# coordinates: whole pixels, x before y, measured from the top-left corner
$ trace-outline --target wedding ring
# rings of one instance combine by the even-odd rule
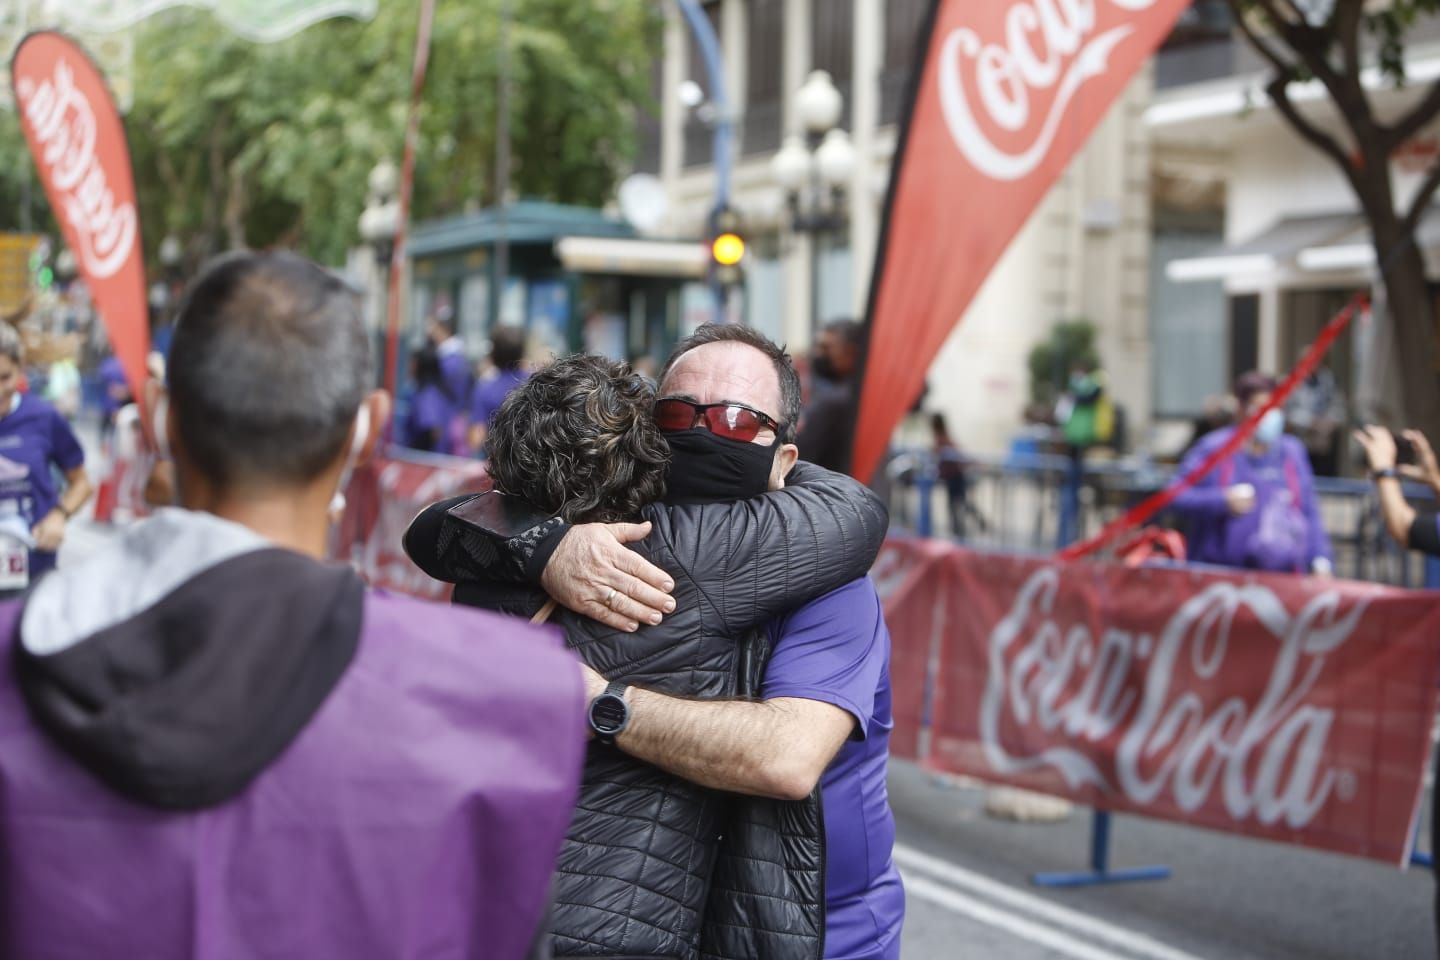
[[[607,608],[611,607],[611,603],[618,592],[616,588],[612,587],[605,598],[604,604]]]

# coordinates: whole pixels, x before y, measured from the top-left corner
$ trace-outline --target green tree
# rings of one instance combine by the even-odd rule
[[[1265,90],[1278,111],[1302,138],[1331,159],[1349,183],[1368,222],[1400,360],[1402,402],[1410,422],[1433,434],[1440,430],[1440,380],[1437,376],[1437,331],[1422,251],[1416,242],[1417,229],[1440,183],[1440,162],[1427,173],[1418,190],[1402,207],[1391,173],[1391,158],[1440,114],[1440,83],[1432,83],[1398,117],[1380,113],[1367,95],[1361,75],[1374,64],[1393,85],[1405,86],[1405,40],[1419,19],[1440,12],[1440,0],[1227,0],[1242,33],[1274,70]],[[1292,85],[1311,80],[1319,83],[1339,118],[1341,131],[1333,134],[1297,108],[1292,98]]]
[[[329,19],[277,44],[256,45],[238,38],[201,10],[173,10],[144,22],[136,38],[135,102],[125,121],[134,160],[146,245],[152,254],[167,233],[187,239],[192,260],[226,247],[287,245],[334,264],[355,241],[369,171],[383,156],[400,161],[417,23],[417,5],[409,0],[383,0],[373,22]],[[650,64],[659,47],[657,6],[645,0],[512,0],[512,190],[518,194],[577,204],[603,205],[635,153],[635,111],[650,99]],[[413,213],[416,219],[457,213],[493,203],[499,0],[438,0],[421,129]],[[12,116],[0,123],[0,159],[24,147]],[[0,175],[0,200],[19,195],[13,174]]]
[[[1072,371],[1077,367],[1092,369],[1100,367],[1099,355],[1095,344],[1096,328],[1089,320],[1078,319],[1056,323],[1048,338],[1032,348],[1028,360],[1031,383],[1031,403],[1052,407],[1067,389]]]

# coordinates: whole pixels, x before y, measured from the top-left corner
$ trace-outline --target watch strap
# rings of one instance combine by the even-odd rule
[[[1378,481],[1385,479],[1400,479],[1398,471],[1394,468],[1383,468],[1371,472],[1372,481]]]

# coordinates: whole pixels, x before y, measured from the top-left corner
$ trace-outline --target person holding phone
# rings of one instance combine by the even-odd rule
[[[1407,501],[1402,486],[1402,478],[1425,484],[1440,497],[1440,467],[1435,454],[1426,437],[1418,431],[1407,430],[1397,436],[1385,428],[1369,425],[1356,431],[1354,437],[1365,452],[1372,479],[1375,483],[1385,526],[1392,538],[1401,546],[1433,556],[1440,556],[1440,516],[1435,509],[1419,511]]]

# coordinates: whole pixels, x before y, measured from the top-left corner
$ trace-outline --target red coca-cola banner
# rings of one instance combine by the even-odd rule
[[[15,52],[11,65],[12,85],[24,132],[55,216],[101,315],[134,396],[142,396],[149,342],[143,261],[131,163],[121,119],[101,73],[76,44],[59,33],[44,32],[28,35]]]
[[[1011,241],[1142,64],[1160,44],[1191,0],[939,0],[932,10],[891,185],[870,295],[868,343],[853,456],[855,476],[872,475],[897,423],[918,397],[930,364]]]
[[[1433,595],[1347,581],[1105,565],[986,554],[921,542],[888,543],[877,571],[896,650],[895,685],[923,683],[930,657],[934,694],[930,743],[920,760],[940,769],[1068,797],[1081,803],[1402,864],[1408,861],[1435,717],[1440,601]],[[897,713],[896,753],[920,756],[918,718]]]
[[[392,450],[389,456],[375,460],[355,472],[346,490],[346,510],[334,534],[333,557],[352,563],[369,584],[426,599],[448,600],[449,587],[427,576],[404,554],[402,536],[420,510],[439,500],[482,489],[487,476],[483,465],[476,460],[415,454]]]

